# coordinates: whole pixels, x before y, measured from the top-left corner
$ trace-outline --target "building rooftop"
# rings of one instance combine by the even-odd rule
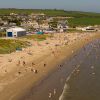
[[[8,31],[27,31],[25,29],[18,27],[14,27],[16,28],[10,28],[6,30]]]

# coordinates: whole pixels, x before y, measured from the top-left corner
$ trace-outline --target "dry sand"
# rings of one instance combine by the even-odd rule
[[[48,75],[48,73],[52,73],[52,71],[60,67],[61,66],[56,66],[58,65],[65,59],[70,57],[75,52],[81,48],[86,44],[99,37],[100,37],[99,33],[63,33],[59,34],[55,34],[53,38],[48,38],[47,40],[40,42],[35,41],[31,41],[32,44],[33,45],[25,49],[23,49],[23,51],[18,52],[14,52],[10,54],[2,55],[1,53],[0,58],[0,100],[16,100],[19,95],[23,94],[29,90],[26,90],[38,84],[44,77]]]

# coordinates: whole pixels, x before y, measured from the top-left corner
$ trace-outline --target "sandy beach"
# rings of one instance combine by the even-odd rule
[[[56,70],[61,67],[61,65],[62,61],[71,57],[77,51],[88,43],[98,38],[100,38],[100,34],[98,33],[63,33],[59,34],[54,34],[54,37],[50,38],[46,39],[48,40],[38,42],[36,41],[31,40],[30,43],[31,41],[32,46],[26,48],[21,51],[14,52],[10,54],[4,54],[6,55],[0,54],[0,99],[3,100],[18,100],[21,95],[23,95],[27,93],[31,88],[32,87],[36,87],[44,78],[53,73],[54,70]]]

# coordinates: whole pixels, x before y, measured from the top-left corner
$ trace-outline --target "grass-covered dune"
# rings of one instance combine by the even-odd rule
[[[45,40],[53,35],[47,34],[35,34],[31,35],[24,36],[21,38],[26,38],[32,40],[41,41]]]
[[[7,54],[13,52],[17,50],[23,50],[21,49],[31,45],[31,43],[27,41],[28,40],[32,40],[41,41],[46,40],[46,38],[53,36],[49,34],[38,35],[36,34],[33,35],[29,35],[21,37],[20,38],[16,40],[17,39],[0,39],[0,54]],[[25,38],[28,39],[26,41],[24,40],[25,41],[21,41]]]
[[[0,39],[0,54],[5,54],[10,53],[16,51],[17,48],[25,48],[28,44],[28,42],[18,40],[8,39]]]

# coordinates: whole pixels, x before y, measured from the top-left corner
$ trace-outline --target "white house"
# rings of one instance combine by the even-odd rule
[[[6,30],[6,36],[9,37],[20,37],[26,35],[26,30],[22,28],[18,27],[14,27],[16,28],[11,28]]]
[[[58,21],[57,27],[59,31],[59,32],[63,32],[67,30],[68,28],[68,24],[67,26],[68,22],[66,21]]]
[[[82,31],[97,31],[97,29],[91,26],[86,27],[82,28]]]

